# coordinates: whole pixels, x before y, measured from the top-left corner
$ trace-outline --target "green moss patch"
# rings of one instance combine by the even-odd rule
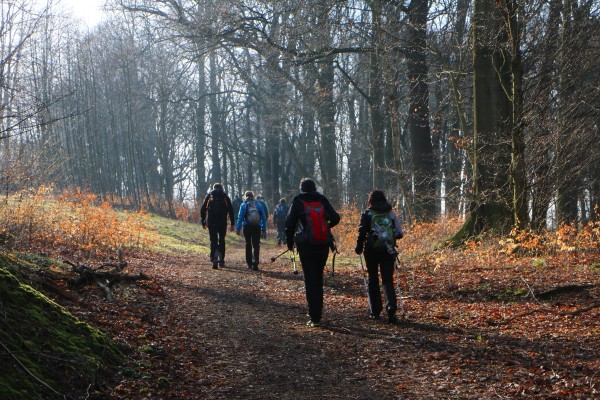
[[[84,398],[86,393],[92,393],[97,382],[104,374],[123,361],[123,356],[114,344],[103,333],[91,326],[78,320],[61,307],[30,286],[23,283],[13,272],[27,267],[15,258],[0,254],[0,398],[4,400],[21,399]]]

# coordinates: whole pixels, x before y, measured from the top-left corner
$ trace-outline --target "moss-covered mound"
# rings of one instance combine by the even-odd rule
[[[123,356],[112,342],[100,331],[78,320],[61,307],[30,286],[23,283],[16,275],[21,275],[18,271],[28,268],[26,264],[0,253],[0,400],[25,399],[88,398],[103,375],[123,360]]]

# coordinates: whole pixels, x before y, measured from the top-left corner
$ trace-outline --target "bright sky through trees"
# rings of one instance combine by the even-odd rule
[[[104,3],[104,0],[60,0],[64,6],[65,10],[71,10],[74,17],[80,20],[89,27],[91,28],[98,24],[103,19],[103,14],[102,7]]]

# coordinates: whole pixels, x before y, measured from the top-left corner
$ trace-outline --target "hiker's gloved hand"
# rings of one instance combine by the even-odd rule
[[[241,233],[240,230],[237,230],[236,233],[239,237]]]
[[[206,222],[202,221],[202,225],[203,229],[206,229],[207,227]]]
[[[230,230],[229,228],[230,232],[231,232],[235,231],[233,230],[235,229],[233,224],[231,225],[230,226]]]
[[[289,251],[293,251],[294,245],[294,243],[293,242],[289,242],[289,240],[287,243],[287,247]]]
[[[357,245],[355,249],[356,254],[360,255],[361,253],[362,255],[363,250],[363,246],[359,245]]]

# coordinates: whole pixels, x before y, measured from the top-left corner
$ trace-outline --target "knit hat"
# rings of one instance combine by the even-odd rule
[[[213,186],[213,190],[223,190],[223,187],[221,183],[215,183]]]
[[[309,178],[304,178],[301,180],[300,187],[300,191],[305,192],[316,192],[316,185],[314,181]]]

